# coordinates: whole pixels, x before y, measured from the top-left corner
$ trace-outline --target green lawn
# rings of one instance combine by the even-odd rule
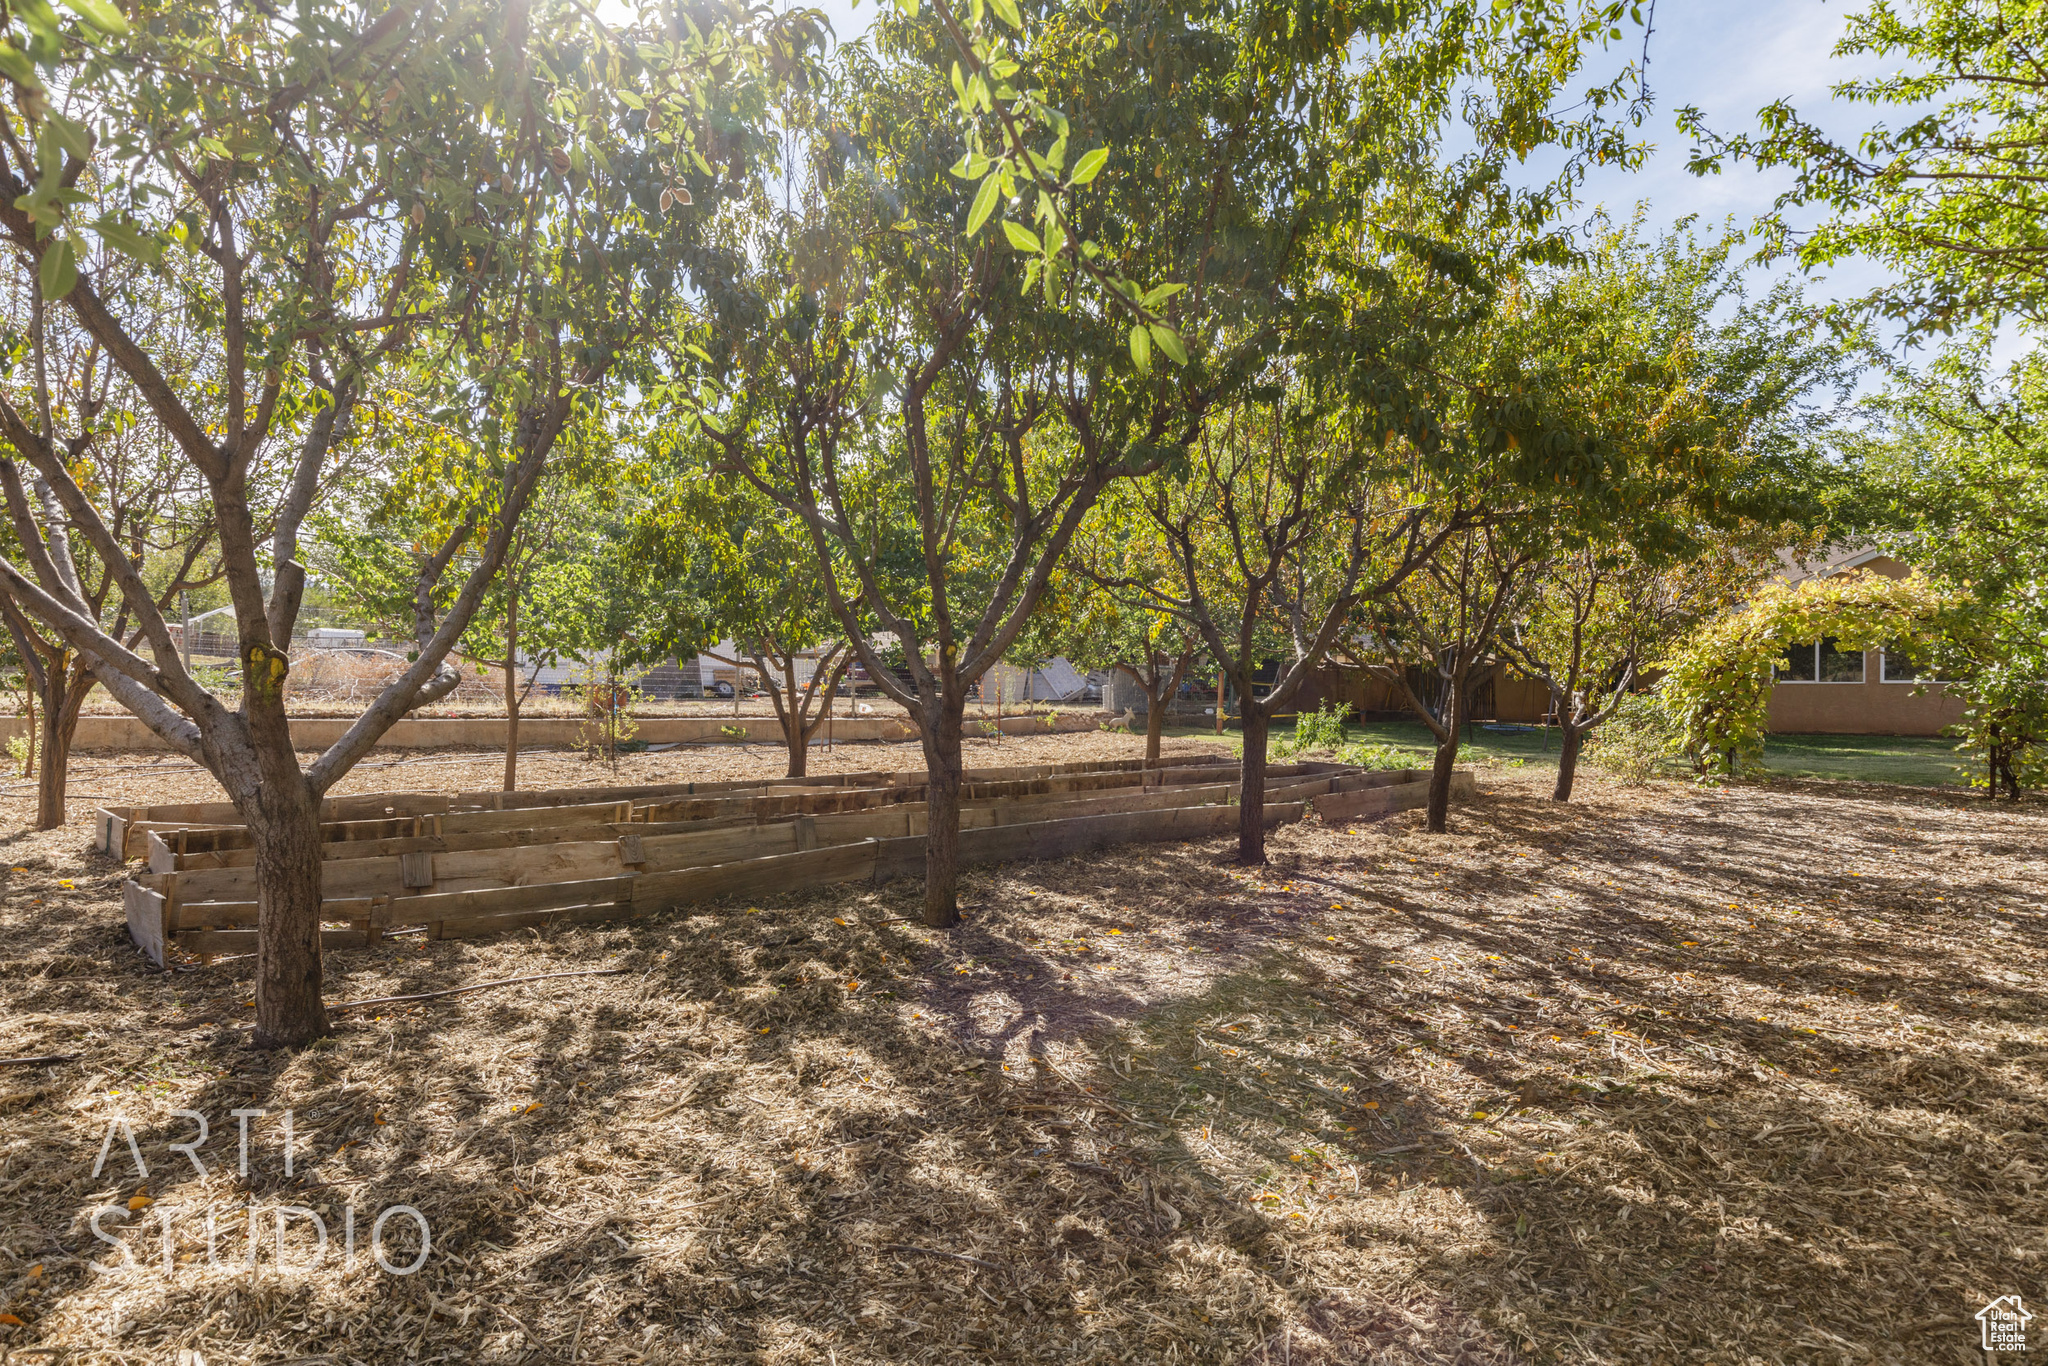
[[[1892,783],[1929,786],[1959,785],[1967,782],[1967,776],[1958,766],[1954,740],[1938,737],[1904,737],[1825,735],[1781,735],[1766,740],[1765,765],[1775,773],[1793,777]]]
[[[1773,774],[1806,779],[1893,783],[1922,786],[1960,785],[1967,780],[1957,767],[1953,741],[1944,738],[1837,735],[1780,735],[1767,740],[1764,763]],[[1557,756],[1556,733],[1492,731],[1482,725],[1474,730],[1460,757],[1465,761],[1554,766]],[[1420,722],[1383,722],[1346,725],[1346,737],[1351,742],[1375,743],[1415,755],[1418,766],[1427,766],[1435,748],[1432,735]],[[1211,730],[1171,730],[1169,734],[1222,741],[1236,747],[1234,732],[1217,738]]]

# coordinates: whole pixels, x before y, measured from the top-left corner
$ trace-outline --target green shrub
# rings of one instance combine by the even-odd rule
[[[1370,770],[1399,770],[1425,767],[1425,761],[1415,754],[1381,742],[1362,742],[1347,746],[1337,751],[1337,759],[1343,763]]]
[[[1642,782],[1665,773],[1684,747],[1684,734],[1657,696],[1647,693],[1626,697],[1612,714],[1586,737],[1582,754],[1585,761],[1625,781]]]
[[[1335,751],[1343,745],[1345,737],[1344,723],[1352,710],[1348,703],[1325,703],[1315,711],[1298,713],[1293,737],[1280,739],[1271,747],[1274,757],[1284,757],[1310,751]]]

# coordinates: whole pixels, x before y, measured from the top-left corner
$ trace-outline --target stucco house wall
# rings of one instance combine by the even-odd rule
[[[1889,682],[1883,680],[1882,651],[1865,651],[1863,680],[1837,682],[1777,680],[1769,700],[1768,727],[1771,732],[1934,736],[1961,719],[1963,704],[1947,695],[1939,683]],[[1783,553],[1783,579],[1789,583],[1841,573],[1864,572],[1902,580],[1911,572],[1907,564],[1868,548],[1830,547],[1814,560],[1801,560]]]

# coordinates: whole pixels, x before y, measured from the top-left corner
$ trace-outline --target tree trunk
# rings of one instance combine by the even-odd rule
[[[520,705],[514,686],[516,679],[512,677],[513,671],[508,665],[507,718],[507,734],[503,786],[504,792],[516,791],[519,747]]]
[[[256,969],[256,1042],[259,1046],[295,1048],[310,1044],[330,1032],[322,996],[321,912],[323,852],[320,837],[320,801],[301,772],[292,741],[284,699],[289,669],[289,657],[244,639],[241,644],[247,733],[254,771],[225,775],[224,782],[250,830],[258,892],[258,949]]]
[[[31,686],[24,691],[27,700],[28,748],[22,778],[35,776],[39,736],[35,693]]]
[[[1446,732],[1448,738],[1440,738],[1435,754],[1427,800],[1426,815],[1426,830],[1430,833],[1445,833],[1451,786],[1462,735],[1464,703],[1463,689],[1459,689],[1453,697]]]
[[[319,805],[300,780],[286,785],[291,790],[277,791],[269,784],[247,813],[254,846],[259,908],[256,1044],[268,1047],[302,1047],[330,1032],[321,996],[322,960],[320,939],[322,853],[318,817]]]
[[[1148,698],[1148,711],[1146,721],[1146,742],[1145,761],[1148,766],[1156,766],[1160,758],[1164,715],[1164,708],[1158,701]]]
[[[807,737],[805,733],[806,712],[799,709],[799,694],[794,677],[794,655],[783,659],[783,694],[786,699],[781,720],[788,752],[787,777],[802,778],[807,774]]]
[[[37,776],[37,830],[57,829],[66,823],[66,794],[68,774],[68,752],[76,725],[77,703],[70,695],[72,690],[68,664],[60,659],[47,665],[48,691],[41,715],[40,742],[43,762]]]
[[[1575,724],[1562,723],[1561,730],[1558,774],[1552,798],[1557,802],[1570,802],[1577,764],[1583,739],[1583,730]]]
[[[964,692],[957,696],[941,696],[936,717],[929,713],[921,731],[927,766],[926,801],[927,848],[924,923],[935,928],[949,928],[959,924],[958,897],[960,807],[963,769]]]
[[[1262,864],[1266,862],[1264,813],[1269,722],[1264,705],[1252,699],[1247,689],[1240,697],[1240,711],[1243,739],[1243,754],[1239,789],[1240,821],[1238,859],[1241,864]]]
[[[517,613],[517,595],[514,591],[508,598],[504,673],[507,728],[503,791],[516,791],[520,702],[518,694],[517,642],[518,638]]]
[[[40,730],[41,768],[37,771],[38,829],[55,829],[67,823],[68,759],[84,702],[96,680],[87,672],[74,672],[60,660],[49,666],[51,695],[44,700]]]

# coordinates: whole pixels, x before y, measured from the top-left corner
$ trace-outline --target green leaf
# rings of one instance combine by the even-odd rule
[[[1097,148],[1084,154],[1077,162],[1069,184],[1075,186],[1088,184],[1097,176],[1108,160],[1109,153],[1107,148]]]
[[[144,232],[132,224],[109,216],[103,216],[92,225],[103,241],[122,253],[148,264],[158,264],[162,259],[164,244],[154,236]]]
[[[1151,336],[1144,324],[1133,325],[1130,331],[1129,344],[1132,357],[1141,373],[1148,373],[1150,366]]]
[[[128,22],[120,10],[106,0],[62,0],[65,5],[89,24],[105,33],[117,36],[125,35],[129,30]]]
[[[1022,24],[1020,12],[1014,0],[988,0],[991,6],[999,17],[1012,28],[1021,30]]]
[[[1146,309],[1153,310],[1166,300],[1186,288],[1184,283],[1168,283],[1156,287],[1143,296],[1142,304]]]
[[[46,116],[58,145],[80,161],[89,159],[93,143],[92,131],[84,124],[51,111]]]
[[[76,260],[71,240],[68,236],[60,238],[46,250],[40,264],[39,279],[45,298],[53,301],[65,297],[77,283]]]
[[[993,211],[998,201],[1001,175],[999,171],[992,173],[984,179],[971,208],[966,234],[971,237],[977,233]]]
[[[1175,330],[1160,324],[1148,324],[1147,329],[1152,339],[1167,356],[1177,365],[1186,365],[1188,360],[1187,354],[1181,339]]]
[[[1020,252],[1037,253],[1041,251],[1041,243],[1037,235],[1015,222],[1007,219],[1001,224],[1011,245]]]
[[[44,88],[31,61],[21,50],[6,42],[0,42],[0,74],[29,90],[40,91]]]
[[[62,37],[57,15],[46,0],[15,0],[11,7],[28,27],[32,35],[39,39],[49,48],[54,49],[61,43]]]

